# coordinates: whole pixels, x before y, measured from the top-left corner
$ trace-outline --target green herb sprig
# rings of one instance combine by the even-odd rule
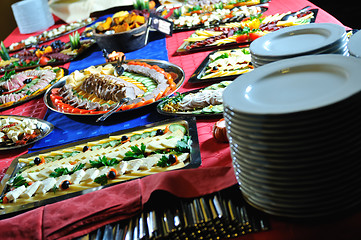
[[[113,159],[109,159],[105,156],[101,157],[99,157],[99,160],[95,161],[89,160],[91,161],[89,161],[92,167],[99,168],[103,166],[113,166],[119,164],[120,161],[114,158]]]
[[[12,183],[12,186],[16,188],[20,187],[20,186],[24,185],[25,187],[29,185],[28,184],[26,180],[25,180],[23,176],[19,175],[17,175],[14,179]]]
[[[4,45],[3,41],[1,41],[1,46],[0,55],[2,59],[2,60],[6,61],[11,59],[10,58],[8,51]]]
[[[174,151],[182,153],[186,153],[190,152],[192,143],[191,137],[189,136],[184,136],[183,139],[178,141],[176,145],[176,149],[175,147]]]
[[[82,170],[80,169],[84,168],[85,164],[81,163],[72,168],[72,170],[67,170],[69,169],[61,167],[54,169],[54,172],[50,173],[49,177],[55,177],[53,178],[59,177],[65,175],[70,175],[77,171]]]
[[[134,159],[144,158],[145,156],[145,151],[146,147],[143,142],[140,147],[140,148],[137,146],[131,146],[131,151],[126,152],[125,154],[125,158],[122,160],[126,161]]]
[[[163,167],[167,167],[171,165],[168,160],[168,157],[164,155],[163,155],[159,161],[158,160],[157,166],[165,168]]]
[[[108,180],[107,176],[105,175],[107,174],[104,174],[94,179],[94,182],[99,184],[102,185],[102,186],[107,184]]]

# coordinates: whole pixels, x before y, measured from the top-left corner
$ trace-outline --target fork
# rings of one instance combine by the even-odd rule
[[[122,105],[128,102],[129,102],[130,98],[124,98],[122,99],[110,110],[101,116],[95,121],[97,122],[104,121],[106,119],[112,114],[118,110]]]

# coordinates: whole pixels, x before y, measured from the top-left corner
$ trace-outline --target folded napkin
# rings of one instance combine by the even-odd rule
[[[43,213],[44,207],[40,207],[35,209],[8,219],[0,220],[0,233],[1,239],[25,239],[42,240],[42,235]]]
[[[143,205],[147,202],[154,191],[161,190],[171,193],[178,197],[192,198],[197,197],[225,189],[237,183],[233,171],[233,167],[213,167],[209,168],[188,169],[165,172],[126,182],[109,187],[83,195],[75,197],[41,207],[14,217],[0,221],[0,235],[2,239],[70,239],[81,236],[107,224],[129,218],[135,215],[141,211]]]

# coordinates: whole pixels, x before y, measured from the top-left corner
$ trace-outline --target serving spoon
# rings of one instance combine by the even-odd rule
[[[117,103],[113,108],[101,116],[95,121],[97,122],[104,121],[106,119],[120,108],[124,104],[130,101],[130,98],[124,98],[122,99],[118,102]]]
[[[307,11],[311,6],[307,6],[303,8],[298,11],[291,13],[287,14],[281,18],[281,21],[286,21],[290,18],[296,15]]]

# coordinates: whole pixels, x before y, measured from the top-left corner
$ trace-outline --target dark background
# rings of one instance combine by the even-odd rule
[[[344,25],[354,29],[360,29],[361,27],[361,22],[359,17],[361,14],[361,1],[351,0],[341,1],[319,0],[308,0],[311,2],[332,15],[337,19]]]

